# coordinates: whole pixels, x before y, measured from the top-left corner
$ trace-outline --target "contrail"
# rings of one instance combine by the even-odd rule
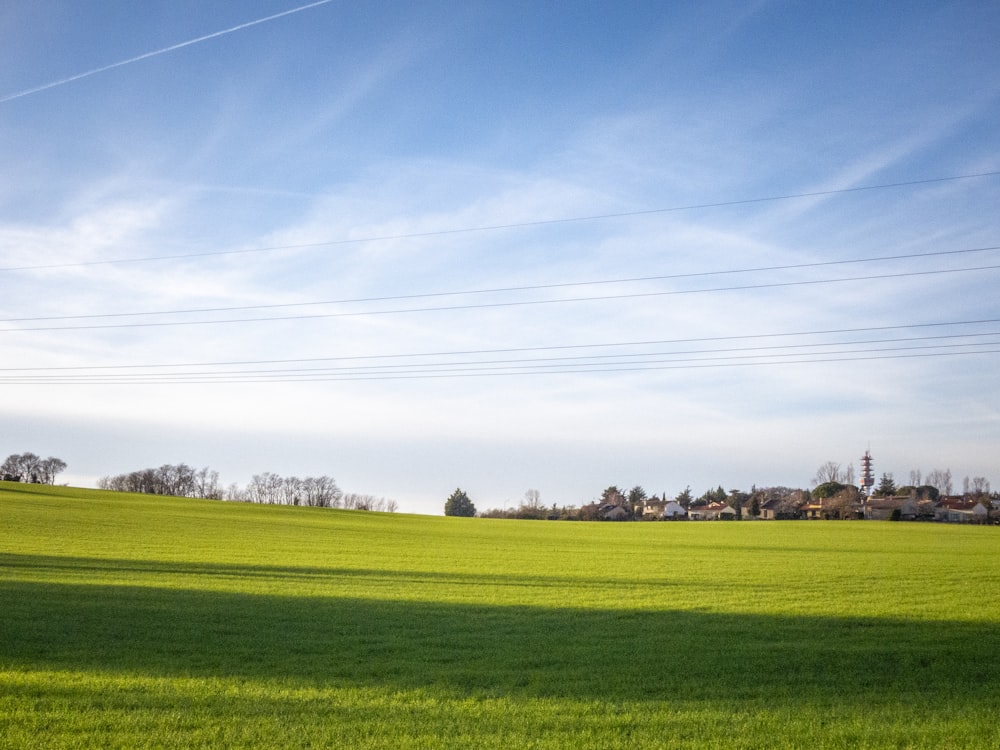
[[[0,104],[41,92],[120,67],[174,51],[244,29],[296,13],[333,2],[333,0],[316,0],[316,1],[272,15],[244,23],[222,30],[120,61],[12,94],[0,98]]]

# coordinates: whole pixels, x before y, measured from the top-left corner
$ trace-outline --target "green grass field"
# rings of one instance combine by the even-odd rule
[[[630,524],[497,521],[242,505],[0,483],[0,748],[258,747],[263,748],[997,748],[1000,743],[1000,535],[996,528],[869,522],[639,523]]]

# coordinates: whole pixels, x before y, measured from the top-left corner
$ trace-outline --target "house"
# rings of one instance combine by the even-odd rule
[[[687,512],[681,504],[672,500],[665,504],[660,515],[663,519],[679,519],[687,517]]]
[[[727,505],[719,511],[718,519],[723,520],[736,520],[740,515],[737,509],[729,505]]]
[[[986,518],[985,507],[980,503],[958,497],[950,497],[939,500],[935,508],[934,520],[941,522],[954,523],[961,523],[980,522]],[[983,509],[975,515],[974,510],[978,504]]]
[[[825,517],[823,511],[824,511],[822,497],[821,499],[811,501],[800,507],[800,512],[803,518],[808,519],[821,519]]]
[[[758,518],[762,520],[775,520],[777,513],[777,507],[778,501],[775,499],[769,499],[759,504],[758,509],[759,513]]]
[[[731,519],[736,518],[736,510],[724,502],[714,502],[709,504],[700,506],[693,506],[688,510],[688,514],[691,519],[698,520],[708,520]]]
[[[653,519],[662,517],[664,507],[664,503],[657,501],[647,501],[642,510],[642,519]]]
[[[628,520],[629,514],[625,508],[619,505],[602,506],[602,519],[610,521],[621,521]]]
[[[897,518],[902,518],[902,508],[909,499],[909,497],[872,497],[865,500],[863,504],[863,517],[867,520],[888,520],[892,519],[895,512]],[[915,507],[913,514],[915,516]]]
[[[783,510],[783,500],[777,498],[773,498],[765,501],[759,505],[759,514],[758,518],[762,520],[775,520]]]
[[[915,497],[907,497],[903,502],[900,508],[900,520],[915,520],[921,517],[923,512],[922,503]]]

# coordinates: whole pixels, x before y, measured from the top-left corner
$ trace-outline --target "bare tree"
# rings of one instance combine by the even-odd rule
[[[540,492],[536,489],[528,489],[525,493],[525,507],[532,510],[536,510],[541,507]]]
[[[851,485],[855,484],[855,470],[853,464],[849,464],[847,468],[843,473],[843,483]]]
[[[390,500],[384,497],[378,497],[370,494],[348,493],[343,496],[343,504],[345,509],[372,511],[373,512],[395,512],[398,508],[398,503],[394,500]]]
[[[41,483],[42,479],[41,459],[36,454],[28,452],[21,454],[13,454],[8,457],[0,468],[0,474],[6,477],[10,477],[14,481]]]
[[[302,490],[305,504],[312,507],[321,507],[334,508],[340,506],[342,494],[332,477],[324,476],[319,477],[306,477],[302,482]]]
[[[254,475],[247,486],[245,496],[248,502],[260,504],[276,504],[281,501],[283,481],[281,477],[270,472],[265,472],[262,474]]]
[[[303,494],[302,480],[294,476],[285,478],[282,481],[280,491],[280,504],[296,506],[305,504]]]
[[[49,457],[38,462],[38,481],[47,484],[54,484],[56,476],[67,468],[67,464],[60,459],[53,457]]]
[[[160,485],[158,494],[170,495],[180,497],[193,497],[197,495],[196,489],[197,485],[195,470],[186,464],[181,463],[176,465],[163,465],[158,470]]]
[[[40,457],[35,454],[29,452],[21,455],[20,460],[22,481],[35,482],[39,482],[40,468]]]
[[[849,487],[838,493],[828,500],[824,502],[824,512],[828,518],[837,519],[851,519],[856,517],[854,507],[857,500],[857,488]]]
[[[928,473],[926,479],[926,484],[935,487],[942,494],[947,496],[952,494],[952,477],[950,469],[941,470],[935,469]]]
[[[344,507],[358,509],[395,512],[398,508],[398,502],[386,498],[354,493],[345,497],[333,477],[325,476],[299,478],[294,476],[285,478],[272,472],[256,473],[244,489],[234,483],[223,489],[219,483],[218,473],[207,468],[196,471],[185,464],[171,465],[167,464],[155,469],[146,469],[117,476],[102,477],[98,482],[98,488],[116,491],[150,494],[183,496],[262,504],[277,504],[332,508]],[[59,469],[59,463],[50,465],[53,470]]]
[[[909,471],[909,482],[910,486],[917,487],[921,486],[921,471],[918,469]]]
[[[840,464],[833,461],[828,461],[819,467],[813,480],[813,486],[833,482],[839,483],[842,478]]]
[[[205,467],[195,473],[194,480],[195,496],[204,499],[223,499],[223,493],[218,481],[218,472],[211,470],[207,467]]]
[[[979,477],[973,477],[970,483],[969,477],[965,477],[964,484],[965,494],[973,498],[980,498],[990,494],[990,482],[984,477]]]
[[[120,475],[101,478],[98,483],[99,488],[113,491],[214,499],[222,499],[223,493],[218,483],[218,473],[205,468],[197,471],[184,463],[175,465],[165,464],[156,469],[149,468]]]

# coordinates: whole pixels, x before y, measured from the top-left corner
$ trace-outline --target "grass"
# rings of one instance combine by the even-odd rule
[[[860,522],[582,524],[455,519],[227,504],[0,483],[0,748],[286,747],[419,748],[713,748],[992,748],[1000,746],[1000,537],[994,528]]]

